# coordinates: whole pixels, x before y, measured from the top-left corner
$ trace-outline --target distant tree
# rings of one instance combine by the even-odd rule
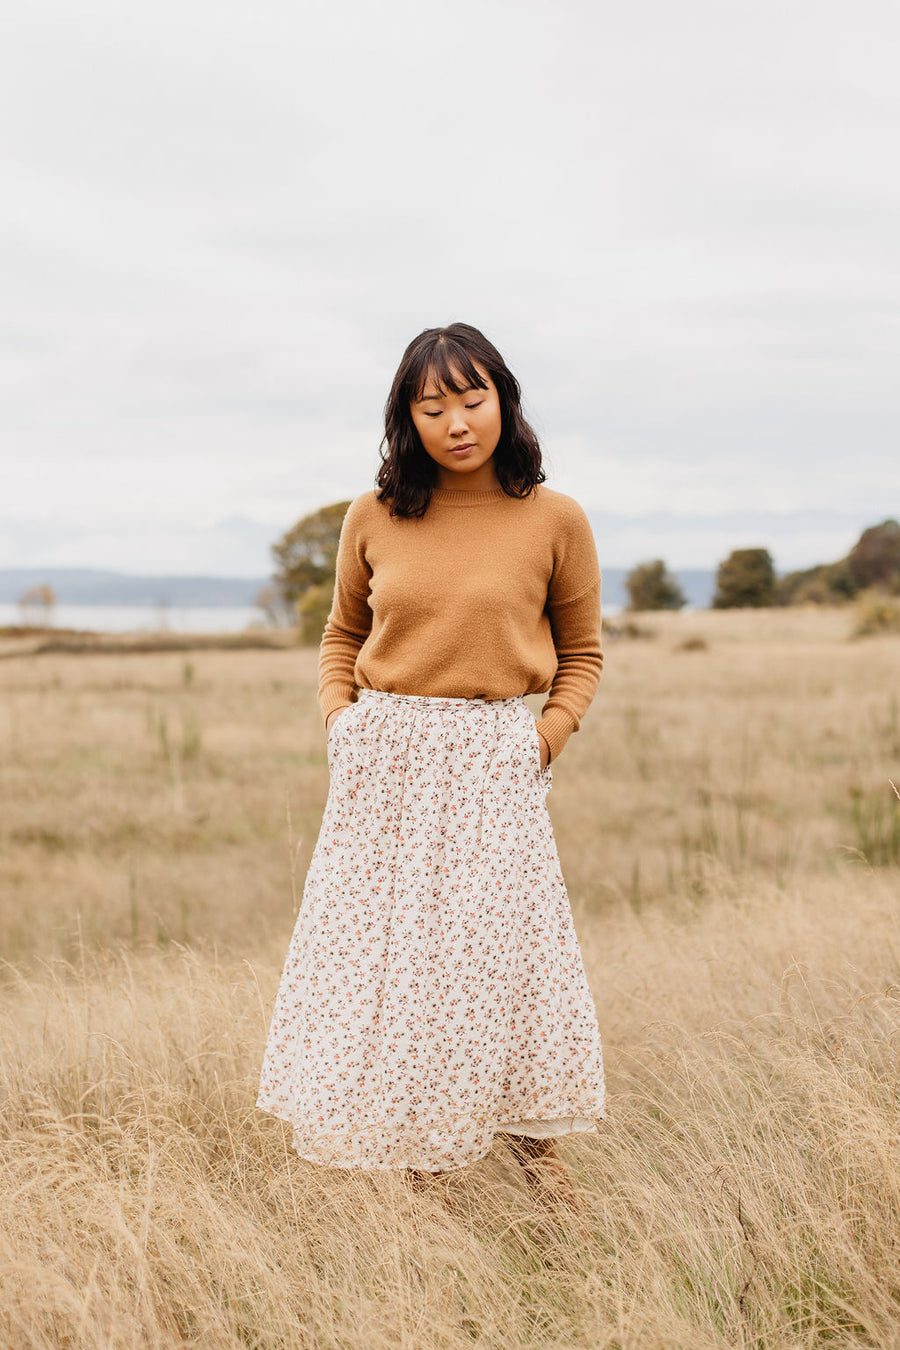
[[[773,605],[775,593],[775,575],[773,561],[768,550],[764,548],[754,548],[734,551],[718,566],[713,608],[764,607]]]
[[[857,590],[846,558],[834,563],[818,565],[809,569],[789,573],[777,579],[775,586],[774,604],[781,606],[797,604],[839,604],[852,599]]]
[[[268,624],[274,628],[282,628],[291,626],[295,618],[294,607],[285,597],[279,586],[272,582],[262,587],[256,595],[255,602],[256,607],[262,611]]]
[[[296,604],[296,615],[298,623],[298,637],[301,645],[316,645],[320,642],[333,600],[334,584],[333,580],[318,586],[310,587]]]
[[[861,591],[870,589],[888,593],[900,594],[900,523],[894,519],[888,519],[878,525],[867,528],[846,557],[834,562],[787,574],[776,581],[774,603],[780,605],[812,603],[835,604],[851,600]]]
[[[630,598],[629,609],[633,611],[660,610],[678,610],[686,604],[686,599],[676,579],[669,573],[662,559],[637,564],[626,576],[625,583]]]
[[[302,518],[273,545],[271,551],[276,564],[274,583],[287,601],[293,606],[310,589],[333,581],[341,526],[350,502],[344,501],[323,508]]]
[[[848,555],[847,562],[857,590],[873,587],[889,592],[900,592],[900,523],[895,519],[888,519],[880,524],[866,529]]]
[[[37,585],[26,590],[20,597],[18,603],[23,624],[27,626],[50,626],[57,597],[53,589],[48,585]]]

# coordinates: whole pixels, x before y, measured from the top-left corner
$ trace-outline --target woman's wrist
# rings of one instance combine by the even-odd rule
[[[326,737],[327,737],[334,721],[338,718],[348,705],[342,705],[340,708],[334,709],[327,715],[325,722]]]

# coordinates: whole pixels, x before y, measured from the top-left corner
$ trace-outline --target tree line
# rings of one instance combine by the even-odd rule
[[[801,604],[839,604],[853,599],[862,592],[874,590],[886,595],[900,595],[900,522],[889,519],[866,529],[846,557],[834,562],[777,576],[770,552],[765,547],[734,550],[718,564],[712,607],[719,609],[782,606]],[[661,558],[638,564],[626,576],[630,610],[678,610],[686,604],[686,599],[677,581]]]
[[[865,529],[845,559],[778,576],[768,548],[736,549],[718,564],[712,607],[720,609],[843,603],[868,590],[900,597],[900,523],[893,518]],[[337,550],[342,522],[350,503],[345,501],[329,505],[301,519],[271,547],[275,568],[271,584],[262,591],[257,601],[274,622],[296,622],[301,642],[318,643],[332,603]],[[638,563],[625,577],[630,611],[680,610],[687,602],[678,582],[661,558]]]

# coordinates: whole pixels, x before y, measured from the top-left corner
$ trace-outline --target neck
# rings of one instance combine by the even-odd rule
[[[467,473],[440,468],[435,486],[442,490],[483,492],[499,488],[501,485],[491,458],[474,472]]]

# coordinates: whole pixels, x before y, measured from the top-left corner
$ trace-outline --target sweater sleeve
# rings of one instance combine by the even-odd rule
[[[570,498],[570,513],[556,551],[546,607],[557,655],[557,670],[536,727],[548,744],[551,762],[558,757],[571,734],[579,729],[581,719],[593,699],[603,668],[601,641],[601,577],[592,530],[583,508]]]
[[[355,702],[357,698],[355,672],[356,658],[371,629],[373,615],[368,603],[369,581],[372,574],[365,557],[365,536],[363,522],[363,498],[356,498],[350,505],[343,521],[337,554],[334,597],[320,645],[318,663],[318,702],[324,721],[334,711]]]

